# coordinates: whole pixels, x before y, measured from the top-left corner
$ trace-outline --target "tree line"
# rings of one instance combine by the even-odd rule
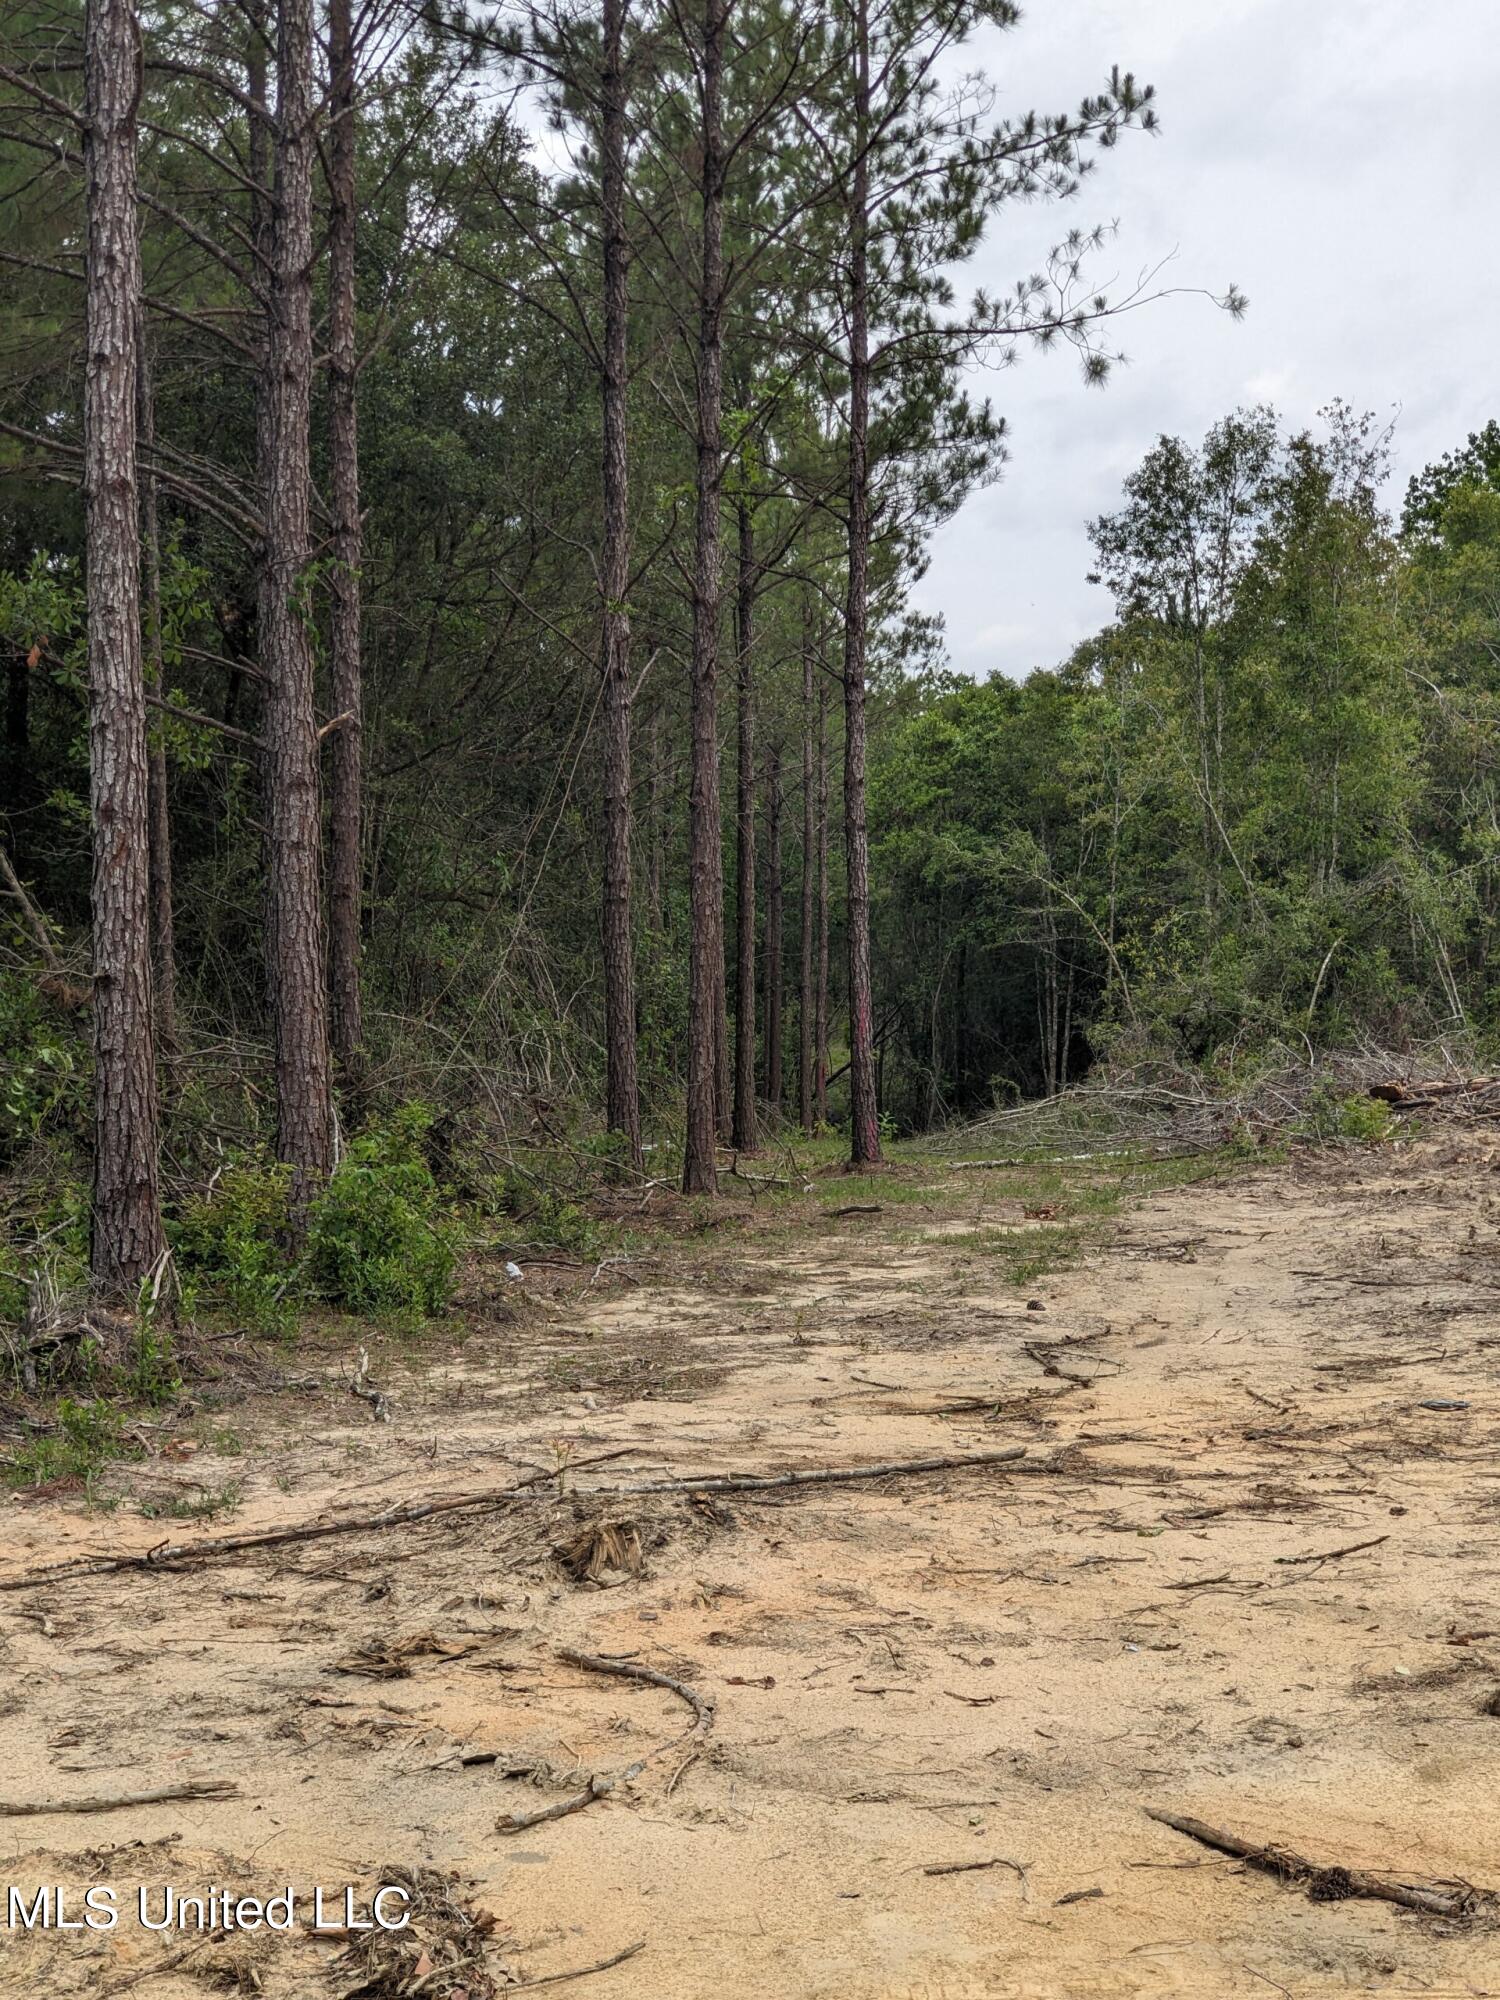
[[[993,85],[962,67],[976,31],[1016,25],[1009,0],[827,0],[794,9],[775,0],[550,0],[467,11],[439,0],[15,1],[0,46],[0,201],[9,284],[0,375],[0,641],[5,647],[3,887],[18,930],[5,985],[13,1144],[39,1123],[51,1007],[86,1015],[91,1039],[92,1281],[127,1293],[162,1262],[162,1123],[178,1156],[208,1131],[264,1138],[289,1175],[293,1234],[370,1105],[396,1089],[483,1095],[500,1124],[599,1096],[613,1156],[631,1173],[677,1132],[685,1191],[714,1190],[721,1146],[754,1149],[768,1114],[816,1128],[840,1077],[852,1161],[881,1154],[869,789],[871,691],[909,676],[934,636],[901,608],[934,527],[1001,464],[1005,426],[965,385],[972,360],[1064,345],[1100,380],[1110,320],[1148,296],[1092,291],[1087,266],[1103,232],[1076,227],[1004,296],[960,293],[961,267],[1010,206],[1072,200],[1119,137],[1155,129],[1152,93],[1119,70],[1070,110],[998,117]],[[87,936],[82,983],[66,954]]]
[[[1500,427],[1493,421],[1411,480],[1399,514],[1386,505],[1391,432],[1371,417],[1334,403],[1310,429],[1292,431],[1267,407],[1234,411],[1197,443],[1163,436],[1127,480],[1120,507],[1091,523],[1095,577],[1113,593],[1118,615],[1058,668],[977,687],[934,672],[917,696],[896,688],[872,792],[887,1033],[882,1099],[903,1124],[926,1124],[1013,1098],[1059,1091],[1102,1055],[1153,1055],[1225,1070],[1273,1039],[1306,1050],[1359,1043],[1399,1052],[1422,1040],[1483,1046],[1495,1036],[1500,907]]]

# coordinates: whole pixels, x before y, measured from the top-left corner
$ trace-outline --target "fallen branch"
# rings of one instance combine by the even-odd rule
[[[24,924],[53,975],[62,975],[65,969],[55,947],[50,930],[23,886],[4,849],[0,846],[0,877],[10,898],[17,903]]]
[[[140,1554],[120,1554],[56,1565],[0,1579],[0,1593],[122,1571],[175,1569],[192,1562],[333,1536],[405,1526],[457,1512],[501,1508],[530,1488],[628,1454],[637,1447],[623,1446],[586,1460],[540,1471],[505,1487],[395,1507],[383,1514],[346,1517],[341,1520],[179,1544],[163,1543]],[[1014,1446],[984,1453],[765,1475],[722,1475],[643,1482],[591,1489],[580,1497],[605,1500],[657,1493],[684,1494],[767,1491],[816,1485],[841,1484],[1014,1462],[1025,1456],[1026,1446]]]
[[[148,1979],[155,1979],[177,1969],[203,1952],[214,1940],[210,1937],[189,1946],[155,1963],[128,1974],[117,1982],[99,1990],[96,2000],[113,2000],[116,1996],[134,1988]]]
[[[922,1872],[929,1877],[938,1877],[969,1872],[985,1871],[998,1867],[1006,1868],[1017,1875],[1025,1892],[1028,1881],[1026,1866],[1004,1857],[993,1857],[988,1859],[960,1862],[932,1864],[924,1867]]]
[[[1320,1564],[1379,1546],[1389,1540],[1388,1533],[1374,1538],[1319,1553],[1275,1558],[1277,1565],[1288,1566],[1304,1564]]]
[[[818,1485],[847,1483],[1012,1462],[1024,1458],[1027,1448],[1019,1445],[982,1453],[879,1463],[861,1467],[816,1469],[773,1475],[713,1475],[708,1477],[647,1482],[595,1491],[601,1497],[623,1497],[652,1493],[698,1493],[753,1492]]]
[[[506,1987],[504,1992],[509,1993],[542,1987],[577,1979],[612,1968],[635,1956],[645,1948],[646,1939],[641,1939],[608,1958],[571,1970],[520,1981]]]
[[[346,1534],[395,1528],[462,1511],[504,1508],[514,1496],[545,1482],[626,1455],[633,1447],[623,1446],[565,1467],[542,1470],[504,1487],[396,1507],[381,1514],[349,1516],[336,1521],[208,1539],[197,1543],[159,1544],[141,1554],[119,1554],[55,1565],[0,1580],[0,1593],[122,1571],[176,1569],[192,1562]]]
[[[1312,1901],[1331,1901],[1354,1897],[1382,1900],[1427,1914],[1460,1919],[1471,1917],[1489,1897],[1465,1885],[1450,1892],[1419,1888],[1389,1881],[1368,1872],[1339,1865],[1322,1866],[1289,1849],[1258,1844],[1197,1819],[1146,1807],[1147,1816],[1209,1847],[1244,1860],[1282,1879],[1305,1887]]]
[[[607,1776],[591,1775],[585,1787],[532,1812],[502,1815],[497,1821],[497,1830],[506,1834],[531,1829],[572,1814],[636,1778],[657,1756],[686,1742],[700,1742],[712,1727],[716,1708],[712,1697],[701,1694],[683,1682],[659,1670],[564,1648],[559,1650],[560,1659],[593,1672],[634,1680],[671,1691],[689,1706],[695,1719],[688,1730],[652,1748],[625,1768]]]
[[[189,1781],[175,1786],[140,1792],[66,1800],[0,1802],[0,1816],[29,1816],[103,1812],[178,1801],[239,1797],[238,1787],[227,1780]]]
[[[689,1685],[662,1671],[632,1662],[588,1654],[571,1648],[561,1648],[558,1655],[562,1660],[586,1670],[610,1676],[625,1678],[664,1689],[678,1696],[693,1711],[694,1723],[686,1735],[705,1733],[713,1724],[717,1704],[712,1696],[701,1694]]]

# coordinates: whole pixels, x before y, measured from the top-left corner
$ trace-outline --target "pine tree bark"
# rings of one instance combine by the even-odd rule
[[[767,797],[767,874],[765,894],[764,1015],[765,1073],[765,1098],[773,1113],[779,1115],[783,1091],[783,923],[780,747],[774,740],[767,752],[765,781]]]
[[[148,861],[155,1037],[158,1054],[163,1060],[163,1085],[178,1047],[175,966],[175,935],[171,837],[165,742],[161,729],[148,727]],[[144,667],[146,684],[160,695],[164,680],[160,534],[158,484],[150,456],[154,443],[154,388],[148,329],[144,309],[137,309],[137,413],[142,552]]]
[[[802,667],[802,772],[803,806],[800,882],[799,1051],[799,1120],[804,1133],[811,1134],[816,1122],[814,1070],[815,1048],[813,983],[816,810],[814,755],[814,672],[810,606],[803,632]]]
[[[755,837],[754,706],[752,645],[755,590],[754,524],[748,504],[741,495],[736,502],[738,553],[735,617],[737,653],[736,936],[735,1068],[732,1143],[737,1150],[754,1151],[758,1144],[756,1093],[756,932],[757,902]]]
[[[717,727],[717,685],[721,550],[723,311],[723,200],[725,161],[722,121],[723,68],[729,0],[704,0],[699,80],[701,95],[701,261],[698,312],[696,404],[696,490],[691,659],[690,744],[690,952],[686,1131],[683,1183],[685,1193],[716,1191],[716,1152],[721,1076],[727,1077],[727,1036],[724,1023],[723,898]]]
[[[828,698],[826,684],[819,683],[817,746],[818,780],[817,829],[818,923],[817,978],[815,1007],[816,1073],[815,1106],[817,1124],[827,1125],[827,1093],[829,1068],[830,885],[829,878],[829,819],[830,791],[827,734]]]
[[[854,1166],[876,1163],[881,1157],[873,1041],[868,840],[866,817],[866,664],[870,514],[868,447],[870,379],[869,292],[869,169],[867,136],[870,128],[871,90],[867,0],[856,0],[855,154],[850,207],[850,408],[848,445],[849,511],[844,663],[845,746],[844,793],[847,887],[848,994],[850,1030],[850,1154]]]
[[[603,364],[601,377],[603,445],[602,654],[604,754],[603,898],[602,927],[608,1128],[624,1137],[633,1168],[643,1171],[636,1051],[636,1016],[631,860],[632,691],[630,673],[628,463],[628,289],[629,243],[626,228],[626,86],[623,43],[627,0],[604,0],[601,96],[601,190],[603,233]]]
[[[278,1159],[290,1167],[293,1232],[299,1233],[310,1200],[332,1166],[332,1103],[322,907],[319,763],[312,656],[304,603],[309,563],[313,96],[311,0],[279,0],[277,21],[276,198],[263,394],[265,553],[260,582],[258,624],[264,687],[262,736],[267,854],[267,971],[275,1062]]]
[[[142,76],[141,28],[132,0],[89,0],[85,14],[86,332],[84,476],[91,824],[93,841],[92,914],[94,1005],[94,1163],[90,1262],[92,1286],[102,1296],[129,1296],[165,1252],[160,1206],[149,915],[148,759],[140,623],[140,542],[137,483],[136,380],[140,269],[137,206],[137,118]]]
[[[333,513],[331,595],[331,698],[337,725],[332,734],[329,777],[329,991],[333,1056],[351,1105],[361,1097],[363,1063],[362,977],[362,563],[356,323],[357,146],[356,55],[351,0],[329,0],[330,101],[329,170],[329,369],[330,489]]]

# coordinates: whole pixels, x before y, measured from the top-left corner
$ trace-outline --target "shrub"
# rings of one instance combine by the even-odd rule
[[[87,1103],[87,1073],[78,1036],[50,1021],[33,983],[18,976],[0,975],[0,1162],[12,1157],[43,1130],[61,1119],[85,1120]]]
[[[593,1254],[601,1242],[598,1227],[586,1211],[553,1188],[533,1177],[529,1182],[496,1174],[488,1176],[480,1206],[493,1220],[511,1222],[516,1227],[496,1234],[508,1249],[522,1250],[526,1245],[551,1247],[587,1256]],[[523,1233],[524,1241],[517,1240],[517,1230]]]
[[[1389,1110],[1383,1102],[1358,1093],[1341,1093],[1329,1082],[1317,1086],[1308,1099],[1303,1116],[1296,1129],[1298,1136],[1321,1142],[1378,1143],[1392,1136],[1393,1124]]]
[[[170,1230],[186,1303],[191,1311],[201,1300],[240,1316],[262,1331],[283,1332],[292,1320],[297,1276],[284,1247],[288,1221],[289,1171],[279,1166],[239,1164],[226,1168],[205,1195],[193,1199]]]
[[[427,1315],[441,1311],[449,1301],[460,1232],[440,1214],[440,1191],[422,1150],[434,1116],[426,1106],[411,1103],[355,1140],[312,1212],[306,1263],[309,1281],[322,1296],[356,1309],[386,1310]]]

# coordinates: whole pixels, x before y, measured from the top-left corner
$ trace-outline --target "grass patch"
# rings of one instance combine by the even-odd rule
[[[198,1486],[165,1500],[142,1502],[140,1510],[145,1518],[190,1521],[209,1521],[231,1512],[239,1505],[243,1497],[243,1483],[238,1480],[228,1480],[217,1486]]]
[[[923,1184],[900,1178],[897,1172],[876,1174],[852,1174],[818,1181],[814,1195],[823,1208],[838,1208],[866,1202],[889,1206],[930,1202],[936,1192],[929,1181]]]
[[[1218,1152],[1181,1157],[1124,1159],[1107,1168],[1096,1162],[1039,1162],[1021,1167],[987,1170],[983,1197],[1017,1202],[1037,1219],[1017,1228],[988,1224],[946,1239],[949,1244],[998,1258],[1009,1282],[1020,1287],[1075,1265],[1102,1233],[1099,1225],[1119,1212],[1128,1203],[1161,1191],[1218,1177],[1238,1165],[1232,1154]]]
[[[34,1429],[3,1462],[3,1480],[10,1488],[35,1488],[61,1481],[81,1483],[90,1501],[97,1499],[94,1488],[101,1471],[114,1460],[141,1458],[141,1447],[125,1435],[119,1411],[103,1400],[76,1401],[65,1396],[58,1404],[56,1426],[44,1431]]]

